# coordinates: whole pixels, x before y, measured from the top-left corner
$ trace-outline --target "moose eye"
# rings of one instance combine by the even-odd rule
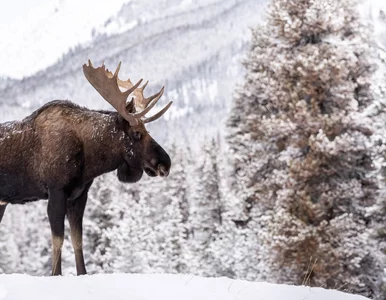
[[[142,134],[138,131],[137,131],[135,132],[134,133],[134,139],[139,140],[142,138]]]

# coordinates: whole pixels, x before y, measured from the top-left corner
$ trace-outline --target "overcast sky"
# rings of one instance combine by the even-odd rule
[[[116,14],[124,3],[131,1],[129,0],[17,0],[0,0],[0,76],[7,76],[18,78],[30,75],[54,63],[71,48],[80,43],[85,43],[91,40],[92,29],[103,26],[107,19]]]
[[[88,43],[92,38],[91,33],[93,28],[100,28],[108,18],[115,15],[124,3],[130,2],[132,0],[0,0],[0,76],[6,76],[17,78],[30,75],[54,63],[71,48],[80,43]],[[386,8],[386,0],[366,0],[371,3],[374,17],[381,7]],[[383,26],[377,30],[384,30]]]
[[[30,1],[26,0],[12,0],[10,1],[2,1],[0,4],[0,23],[2,27],[5,24],[17,24],[19,18],[20,20],[27,15],[29,10],[33,9],[37,4],[47,2],[47,0]]]

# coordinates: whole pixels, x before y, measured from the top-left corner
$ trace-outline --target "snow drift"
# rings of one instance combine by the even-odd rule
[[[123,299],[138,300],[165,299],[172,300],[176,299],[193,300],[219,299],[224,300],[230,299],[257,300],[261,299],[268,300],[301,300],[305,299],[310,300],[363,300],[368,298],[360,296],[347,294],[342,292],[317,288],[281,285],[234,280],[226,278],[203,278],[191,275],[131,274],[110,274],[76,277],[36,277],[14,274],[16,275],[0,275],[0,300],[22,299],[57,300],[80,299],[84,300],[89,299],[96,300],[115,299],[113,300]]]

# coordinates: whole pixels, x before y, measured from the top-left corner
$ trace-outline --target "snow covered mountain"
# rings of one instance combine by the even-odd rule
[[[162,86],[166,85],[166,91],[163,101],[174,100],[174,105],[167,116],[150,129],[158,139],[169,135],[168,140],[177,140],[184,142],[207,135],[212,136],[221,126],[232,99],[232,94],[237,82],[243,79],[241,63],[250,38],[249,28],[257,24],[263,11],[265,1],[243,0],[226,0],[188,1],[175,0],[153,1],[133,0],[123,5],[119,12],[109,19],[98,31],[91,42],[73,48],[56,63],[32,76],[4,85],[0,92],[0,104],[2,108],[0,115],[0,121],[21,118],[48,101],[55,99],[70,99],[79,104],[94,108],[110,108],[86,81],[82,72],[82,65],[89,58],[97,65],[104,61],[109,69],[114,69],[119,61],[123,61],[120,76],[135,79],[144,78],[150,80],[148,93],[154,92]],[[159,127],[163,129],[161,134],[157,137]],[[168,130],[168,128],[180,128],[181,130]]]

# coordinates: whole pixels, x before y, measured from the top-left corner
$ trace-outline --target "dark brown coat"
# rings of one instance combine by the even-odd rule
[[[142,176],[144,171],[150,176],[168,176],[171,164],[169,156],[149,135],[142,122],[135,126],[131,125],[116,112],[90,110],[76,105],[68,101],[54,101],[45,105],[23,120],[0,124],[0,223],[7,204],[20,204],[41,199],[48,199],[48,214],[52,231],[53,247],[53,259],[52,274],[56,275],[61,274],[61,251],[64,233],[64,219],[66,214],[70,223],[72,240],[76,258],[77,274],[86,274],[82,248],[82,220],[88,192],[94,178],[104,173],[118,169],[118,179],[125,182],[137,182]]]

